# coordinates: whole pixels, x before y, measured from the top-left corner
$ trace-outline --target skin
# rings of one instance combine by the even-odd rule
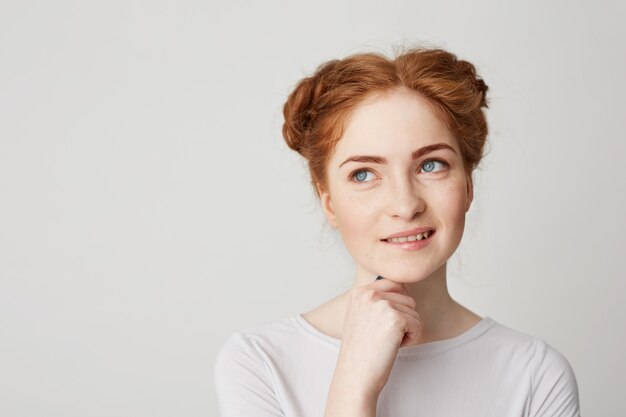
[[[436,115],[425,97],[403,86],[370,95],[352,111],[347,120],[343,135],[327,165],[327,189],[318,184],[323,209],[329,224],[340,232],[344,244],[354,260],[356,273],[352,288],[321,306],[303,315],[306,320],[323,332],[338,339],[345,339],[347,311],[356,288],[371,285],[377,274],[403,285],[396,291],[409,295],[414,301],[411,306],[419,315],[420,331],[411,344],[417,344],[455,337],[477,324],[482,318],[451,298],[447,288],[446,263],[457,248],[462,238],[466,214],[473,200],[472,175],[465,170],[460,148],[453,134]],[[388,235],[422,226],[434,227],[437,231],[429,244],[422,249],[410,251],[388,245],[379,241]],[[354,155],[378,155],[387,159],[386,164],[366,162],[349,162],[340,167],[343,160]],[[453,150],[439,149],[412,161],[411,154],[414,150],[437,143],[448,144]],[[434,158],[445,162],[426,163]]]

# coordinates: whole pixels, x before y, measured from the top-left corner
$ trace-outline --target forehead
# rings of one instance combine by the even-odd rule
[[[370,95],[363,102],[356,106],[346,118],[343,135],[337,145],[333,159],[345,157],[354,152],[375,152],[379,154],[391,155],[395,152],[409,153],[416,148],[442,142],[447,143],[459,152],[457,141],[453,134],[447,127],[444,121],[436,114],[429,99],[414,91],[404,88],[395,89]]]

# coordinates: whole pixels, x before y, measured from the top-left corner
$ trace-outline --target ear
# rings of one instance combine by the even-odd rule
[[[467,189],[467,200],[465,212],[469,211],[471,204],[473,200],[473,183],[472,174],[471,172],[466,175],[467,181],[466,179]]]
[[[319,184],[316,184],[317,191],[320,196],[321,205],[329,224],[334,228],[338,228],[338,224],[334,210],[332,206],[332,202],[328,191],[323,189]]]

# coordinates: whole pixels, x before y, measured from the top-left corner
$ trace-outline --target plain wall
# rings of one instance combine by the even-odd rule
[[[352,285],[353,264],[337,233],[327,225],[314,195],[303,160],[286,146],[281,136],[282,105],[294,84],[323,61],[362,51],[393,52],[393,46],[419,44],[444,47],[475,64],[490,89],[488,152],[475,176],[475,197],[461,245],[448,264],[450,292],[454,298],[479,314],[548,341],[570,360],[578,380],[583,415],[624,416],[623,391],[626,382],[624,297],[626,184],[625,98],[626,94],[625,9],[624,2],[370,1],[114,1],[1,1],[0,16],[0,416],[195,416],[218,415],[212,378],[215,355],[229,333],[310,310]]]

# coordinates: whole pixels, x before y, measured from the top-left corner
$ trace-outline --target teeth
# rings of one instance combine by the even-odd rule
[[[419,233],[415,235],[407,236],[404,237],[387,239],[387,241],[395,242],[396,243],[400,243],[409,241],[413,241],[420,240],[428,238],[431,234],[431,231],[427,231],[423,233]]]

